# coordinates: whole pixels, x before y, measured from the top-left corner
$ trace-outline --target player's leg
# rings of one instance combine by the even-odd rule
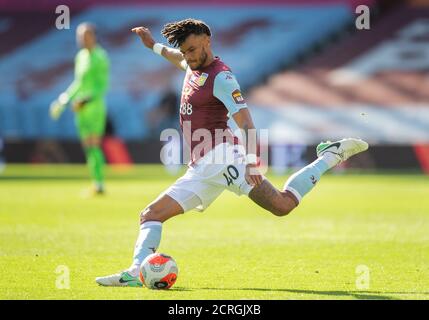
[[[294,209],[299,203],[295,196],[289,191],[283,191],[279,190],[270,183],[265,177],[261,184],[252,188],[248,195],[254,202],[263,208],[277,216],[282,216],[286,215]]]
[[[142,285],[139,279],[140,266],[145,258],[156,251],[160,243],[163,223],[169,219],[175,216],[199,207],[203,206],[203,202],[199,196],[190,190],[203,190],[209,188],[210,186],[199,181],[195,182],[190,175],[186,175],[179,179],[168,189],[160,195],[140,213],[140,231],[135,245],[132,264],[128,269],[118,274],[97,278],[96,282],[102,285],[109,286],[140,286]],[[212,194],[220,194],[219,190],[213,190]],[[205,205],[210,204],[206,200]],[[214,200],[211,197],[210,201]]]
[[[104,174],[105,160],[101,145],[105,127],[105,112],[100,107],[100,111],[96,109],[97,112],[80,112],[77,116],[77,125],[83,148],[84,148],[87,164],[89,168],[91,176],[94,182],[96,193],[100,194],[104,192]]]
[[[135,246],[132,265],[130,267],[127,271],[134,276],[138,276],[140,265],[147,256],[155,252],[159,246],[161,238],[162,224],[169,219],[175,216],[184,213],[188,208],[185,206],[189,206],[189,200],[186,205],[182,205],[168,194],[161,194],[158,198],[148,205],[140,214],[140,231]],[[195,206],[199,205],[195,202]]]
[[[360,139],[347,138],[333,143],[329,142],[319,144],[316,151],[318,158],[313,162],[297,172],[290,177],[285,184],[283,190],[278,190],[266,179],[258,186],[254,187],[249,193],[249,196],[254,202],[278,216],[282,216],[286,215],[296,207],[304,196],[312,190],[321,177],[326,171],[352,156],[368,149],[368,144]]]
[[[158,198],[148,205],[140,214],[140,231],[135,245],[132,265],[126,270],[120,273],[104,277],[96,278],[96,282],[101,285],[108,286],[140,286],[142,285],[139,279],[139,269],[141,264],[146,257],[156,251],[160,244],[162,229],[162,223],[171,218],[184,212],[184,210],[178,202],[166,194],[161,194]]]
[[[308,193],[320,179],[322,174],[339,162],[335,155],[331,154],[326,154],[292,175],[285,184],[283,190],[278,190],[266,179],[258,186],[257,186],[250,191],[249,196],[254,202],[277,216],[284,216],[291,212],[299,203],[304,195]]]
[[[104,156],[101,145],[102,137],[97,135],[92,134],[92,135],[87,136],[82,140],[82,144],[85,151],[88,166],[90,170],[91,176],[94,182],[95,186],[95,191],[100,194],[104,192],[104,173],[105,161]]]

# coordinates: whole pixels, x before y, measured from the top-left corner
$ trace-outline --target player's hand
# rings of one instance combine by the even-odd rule
[[[256,164],[248,164],[247,163],[246,168],[245,178],[248,183],[253,186],[257,186],[261,184],[263,180],[263,178],[258,169],[258,165]]]
[[[78,100],[74,102],[73,102],[72,106],[72,110],[75,112],[77,112],[81,111],[81,110],[84,106],[86,102],[87,101],[82,100]]]
[[[63,104],[62,104],[57,100],[56,100],[52,102],[50,106],[50,115],[52,119],[56,121],[61,115],[65,107]]]
[[[155,41],[153,38],[149,29],[141,26],[142,27],[136,27],[130,30],[139,36],[144,45],[148,48],[152,50],[155,43]]]

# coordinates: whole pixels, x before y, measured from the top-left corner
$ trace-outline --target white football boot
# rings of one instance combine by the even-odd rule
[[[368,143],[360,139],[352,138],[346,138],[341,140],[333,142],[328,141],[326,142],[322,142],[316,147],[317,156],[320,157],[324,154],[328,152],[333,154],[337,156],[338,160],[337,164],[345,161],[352,156],[367,150],[369,146]]]
[[[103,277],[97,277],[95,281],[100,285],[105,286],[123,286],[138,287],[142,287],[142,283],[139,278],[139,276],[134,277],[129,273],[126,271],[122,271],[124,272]]]

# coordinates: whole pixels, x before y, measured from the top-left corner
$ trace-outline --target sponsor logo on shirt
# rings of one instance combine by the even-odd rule
[[[244,99],[242,95],[240,90],[238,89],[237,89],[232,92],[232,97],[235,102],[235,103],[240,104],[244,103]]]
[[[190,78],[190,82],[196,83],[198,78],[197,76],[193,74]]]
[[[232,74],[229,72],[227,73],[226,74],[226,80],[232,80],[233,78]]]
[[[184,99],[188,99],[189,97],[192,93],[192,88],[190,86],[186,86],[183,91],[183,95]]]

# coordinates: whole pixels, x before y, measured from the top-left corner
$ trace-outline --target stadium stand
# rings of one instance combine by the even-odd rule
[[[204,1],[188,0],[179,6],[176,1],[124,0],[119,4],[112,0],[61,0],[39,0],[35,9],[31,0],[0,0],[0,136],[6,144],[5,157],[17,161],[41,161],[28,146],[29,141],[51,144],[52,140],[62,141],[65,161],[80,161],[73,115],[69,109],[56,124],[48,116],[48,105],[73,79],[73,60],[76,50],[74,30],[78,23],[89,20],[97,24],[100,42],[109,53],[111,61],[111,83],[107,101],[114,135],[109,137],[109,161],[127,163],[131,161],[158,162],[159,152],[142,152],[157,149],[160,142],[150,140],[149,115],[154,114],[166,90],[181,91],[183,75],[163,60],[147,51],[129,30],[136,25],[149,25],[158,41],[164,41],[159,33],[163,23],[189,17],[204,19],[211,25],[214,36],[214,50],[233,70],[243,87],[257,127],[270,129],[270,148],[275,151],[270,158],[279,163],[304,161],[302,155],[307,152],[309,158],[314,157],[312,146],[322,139],[334,139],[344,136],[359,136],[371,142],[371,161],[384,167],[414,167],[417,163],[429,173],[428,61],[428,0],[348,0],[246,0],[246,4],[239,0]],[[67,4],[72,10],[71,30],[60,30],[53,28],[55,21],[54,4]],[[355,30],[356,6],[362,4],[371,6],[371,30]],[[117,138],[126,140],[127,151]],[[25,26],[31,20],[31,29]],[[289,159],[284,159],[285,149]]]
[[[21,14],[2,16],[0,23],[4,28],[3,36],[5,40],[1,50],[0,74],[8,76],[0,77],[0,135],[6,138],[22,138],[26,139],[45,138],[76,139],[72,112],[68,110],[58,122],[52,122],[48,116],[48,104],[71,83],[73,76],[73,57],[76,52],[74,31],[77,24],[84,21],[91,21],[97,25],[101,43],[109,53],[111,61],[111,83],[108,97],[109,115],[117,136],[127,140],[144,139],[148,133],[145,124],[145,114],[157,105],[164,89],[171,84],[180,92],[183,75],[164,61],[146,51],[136,37],[129,32],[130,28],[137,25],[148,25],[159,42],[163,40],[159,34],[161,28],[166,22],[191,16],[205,20],[213,28],[215,52],[230,65],[244,89],[257,84],[263,79],[322,41],[350,24],[353,16],[349,6],[356,2],[320,1],[287,1],[280,6],[278,1],[260,11],[257,1],[248,1],[251,5],[242,10],[237,6],[232,6],[233,10],[225,10],[222,6],[205,6],[182,5],[166,11],[164,6],[121,5],[91,6],[92,1],[84,1],[88,8],[73,16],[70,30],[46,29],[46,20],[54,25],[52,16],[48,19],[41,16],[34,19],[34,30],[21,41],[10,42],[7,37],[11,28],[24,18]],[[49,5],[52,1],[40,1],[38,8]],[[19,2],[24,11],[28,2]],[[14,30],[13,35],[22,33],[18,30]]]
[[[429,7],[403,5],[396,8],[380,18],[371,27],[371,32],[357,31],[310,58],[304,63],[282,72],[272,75],[265,84],[252,89],[248,94],[250,104],[256,106],[253,111],[259,115],[258,120],[264,115],[264,124],[274,129],[272,140],[292,143],[298,141],[308,143],[317,143],[322,137],[334,139],[344,136],[359,136],[368,140],[372,144],[392,144],[403,145],[429,143],[429,83],[427,73],[429,66]]]

